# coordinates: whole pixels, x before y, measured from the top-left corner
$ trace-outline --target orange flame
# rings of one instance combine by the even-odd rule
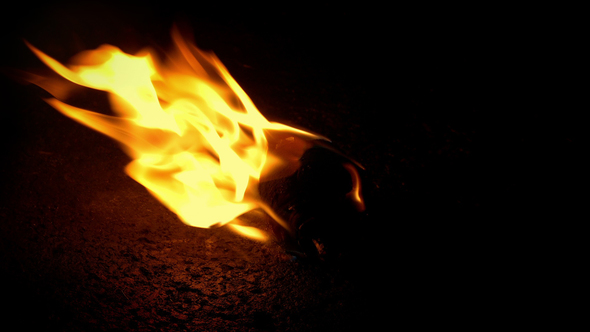
[[[182,38],[177,30],[173,28],[172,35],[176,49],[166,63],[159,63],[154,53],[144,51],[132,56],[111,45],[103,45],[95,50],[83,52],[76,56],[77,65],[65,66],[29,44],[30,49],[49,67],[67,80],[85,87],[108,92],[112,108],[117,116],[110,116],[71,106],[57,99],[47,99],[49,104],[64,114],[120,142],[124,150],[132,159],[125,169],[128,175],[143,185],[186,224],[197,227],[208,227],[229,223],[250,210],[261,208],[283,226],[288,227],[260,198],[257,188],[262,176],[270,178],[294,171],[300,156],[309,146],[309,140],[322,138],[313,134],[281,124],[266,120],[216,56],[202,51]],[[232,225],[235,230],[251,238],[264,239],[265,235],[258,230],[242,225]],[[271,152],[268,138],[272,138]]]

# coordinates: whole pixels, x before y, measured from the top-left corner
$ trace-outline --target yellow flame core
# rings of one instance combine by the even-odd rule
[[[185,41],[175,29],[172,34],[176,49],[167,63],[157,63],[155,56],[148,52],[130,55],[113,46],[103,45],[95,50],[83,52],[76,56],[77,65],[65,66],[30,45],[31,50],[49,67],[68,80],[82,86],[108,92],[112,108],[117,116],[110,116],[74,107],[56,99],[47,100],[49,104],[64,114],[120,142],[132,161],[126,168],[127,174],[140,183],[187,224],[198,227],[207,227],[225,224],[254,208],[270,209],[259,199],[258,186],[262,173],[271,174],[285,167],[306,149],[305,140],[321,138],[304,131],[266,120],[215,55],[206,53]],[[267,134],[271,132],[277,137],[273,155],[269,153]],[[263,236],[242,226],[235,226],[237,230],[260,240]],[[299,143],[293,151],[281,152],[279,146],[292,144]],[[281,224],[281,219],[271,212],[271,216]]]

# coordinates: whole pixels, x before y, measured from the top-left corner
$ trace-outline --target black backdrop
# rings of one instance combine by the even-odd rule
[[[536,261],[536,249],[526,247],[535,217],[558,210],[572,198],[568,189],[577,165],[576,146],[579,132],[570,119],[571,113],[549,116],[530,102],[545,98],[530,94],[530,82],[541,79],[534,70],[536,43],[541,28],[531,29],[524,13],[513,8],[456,8],[430,5],[385,7],[368,3],[338,6],[323,4],[253,5],[162,3],[155,5],[110,3],[63,3],[42,5],[21,3],[3,13],[2,69],[9,75],[3,78],[2,149],[1,259],[9,321],[46,330],[350,330],[385,323],[391,326],[487,326],[515,316],[532,283],[520,274]],[[43,67],[22,43],[22,37],[62,62],[79,51],[110,42],[131,53],[146,45],[167,48],[171,23],[180,21],[192,28],[197,45],[215,52],[267,118],[311,129],[332,139],[335,145],[367,168],[368,223],[359,226],[358,258],[336,266],[284,261],[279,251],[240,240],[219,230],[189,230],[122,173],[127,159],[111,141],[61,116],[40,100],[40,90],[19,84],[9,78],[13,70]],[[166,254],[157,242],[216,242],[224,253],[239,244],[251,259],[245,260],[239,255],[187,258],[174,250],[200,250],[168,247],[175,254]],[[247,287],[234,280],[221,292],[190,285],[221,273],[228,279],[251,279]],[[550,186],[563,195],[547,203],[543,190]],[[542,181],[547,173],[562,173],[558,181]],[[190,279],[175,280],[179,270],[190,271]],[[198,269],[198,264],[209,268],[209,274]],[[237,303],[225,299],[237,293]]]

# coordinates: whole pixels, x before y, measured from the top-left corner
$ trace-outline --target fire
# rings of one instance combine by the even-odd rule
[[[188,225],[205,228],[230,223],[246,212],[256,209],[263,209],[276,221],[286,227],[286,223],[259,198],[258,187],[262,177],[271,178],[291,173],[297,168],[297,160],[310,145],[309,141],[322,137],[278,123],[268,122],[214,54],[204,52],[185,40],[177,30],[173,28],[172,35],[175,48],[166,61],[160,61],[154,52],[143,51],[135,55],[130,55],[111,45],[104,45],[94,50],[82,52],[75,57],[75,63],[65,66],[29,44],[30,49],[49,67],[64,78],[80,86],[107,92],[115,117],[72,106],[58,99],[62,93],[52,93],[57,98],[46,99],[49,104],[67,116],[118,141],[132,160],[125,168],[126,173],[149,190],[157,199],[174,212]],[[236,223],[231,228],[247,236],[262,240],[266,236],[259,230]],[[53,85],[39,84],[51,93]]]

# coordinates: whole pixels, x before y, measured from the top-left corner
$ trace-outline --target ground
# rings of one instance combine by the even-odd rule
[[[277,242],[260,243],[245,239],[224,228],[200,229],[187,226],[122,171],[129,160],[115,142],[59,114],[42,100],[43,93],[34,87],[21,85],[3,76],[3,126],[2,199],[0,209],[0,268],[4,286],[5,318],[23,328],[63,331],[322,331],[367,330],[382,324],[392,325],[469,327],[476,320],[480,326],[510,314],[492,304],[506,285],[507,275],[496,268],[513,238],[500,235],[508,222],[497,214],[515,201],[531,207],[533,199],[519,195],[529,183],[539,189],[529,166],[538,158],[541,116],[533,112],[513,113],[511,126],[490,136],[490,127],[509,112],[497,112],[503,90],[492,83],[502,71],[502,62],[490,62],[502,49],[489,49],[499,33],[473,18],[466,30],[439,18],[394,19],[382,13],[372,20],[373,10],[319,7],[311,14],[298,7],[294,12],[277,10],[272,17],[258,13],[249,21],[237,9],[230,15],[179,15],[192,26],[198,46],[215,52],[265,116],[328,136],[339,150],[365,166],[366,217],[350,231],[356,235],[347,246],[351,254],[336,261],[311,261],[291,256]],[[147,44],[165,46],[174,11],[141,8],[141,14],[131,14],[128,7],[105,15],[108,5],[58,7],[35,12],[7,32],[3,70],[42,68],[18,38],[22,37],[62,61],[79,51],[109,42],[132,52]],[[547,142],[562,160],[568,160],[577,137],[557,123]],[[505,176],[494,164],[513,163],[515,175]],[[511,143],[499,153],[488,145]]]

